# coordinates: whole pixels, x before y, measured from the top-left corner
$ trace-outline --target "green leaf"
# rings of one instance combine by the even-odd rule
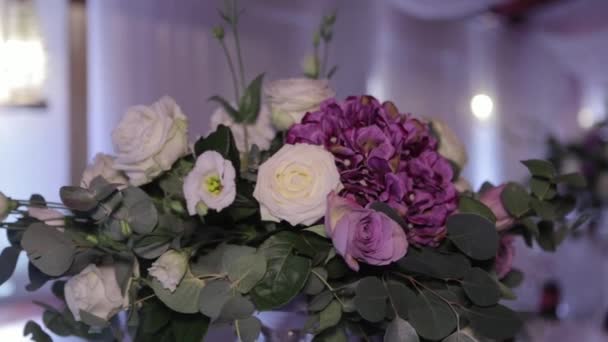
[[[260,320],[256,317],[251,317],[244,319],[235,321],[234,324],[235,331],[240,341],[241,342],[255,342],[258,338],[260,334],[262,326]]]
[[[255,308],[252,302],[246,298],[239,294],[235,294],[235,295],[229,298],[223,305],[220,313],[219,318],[223,320],[230,320],[228,321],[245,319],[251,316],[254,312]]]
[[[199,314],[182,314],[174,313],[171,322],[171,327],[175,340],[181,342],[202,342],[207,331],[209,323],[209,319]]]
[[[304,293],[310,295],[317,295],[325,289],[325,285],[319,278],[320,275],[324,280],[327,280],[327,271],[321,267],[317,267],[312,269],[313,273],[309,277],[305,286],[303,290]]]
[[[44,324],[50,331],[59,336],[68,336],[72,334],[72,330],[63,317],[59,311],[53,310],[45,310],[43,314],[43,320]]]
[[[386,290],[381,280],[375,277],[365,277],[359,281],[356,290],[354,301],[357,311],[365,320],[372,322],[379,322],[383,320],[385,314],[388,295]]]
[[[525,218],[520,220],[519,222],[523,225],[527,232],[536,237],[540,236],[539,235],[539,230],[537,225],[532,218],[528,217]]]
[[[584,176],[579,173],[567,173],[569,174],[564,174],[556,177],[554,180],[555,183],[561,184],[565,184],[572,187],[577,188],[584,188],[587,186],[587,182]]]
[[[408,319],[408,309],[411,304],[416,300],[416,296],[415,292],[405,285],[399,282],[391,280],[385,284],[387,289],[388,295],[391,305],[396,311],[397,315],[403,319]]]
[[[96,328],[102,328],[106,327],[110,324],[109,323],[106,319],[102,318],[83,310],[79,310],[80,317],[82,322],[91,327]]]
[[[496,304],[500,298],[500,291],[495,281],[491,278],[489,274],[480,268],[475,267],[469,271],[463,280],[462,285],[465,292],[474,304],[481,306],[488,306]]]
[[[52,293],[59,299],[61,300],[65,300],[65,295],[64,290],[66,282],[67,281],[60,280],[56,281],[52,284],[51,289]]]
[[[288,303],[301,292],[309,276],[311,268],[311,261],[305,257],[297,256],[293,254],[298,243],[294,238],[294,234],[282,234],[288,232],[284,232],[272,236],[259,246],[258,253],[266,257],[267,263],[267,271],[263,279],[254,288],[252,292],[252,298],[258,310],[265,311],[273,309],[284,305]]]
[[[497,305],[490,307],[478,307],[474,306],[465,311],[466,318],[468,319],[473,330],[477,333],[486,337],[499,340],[504,340],[514,337],[520,330],[522,326],[522,321],[515,312],[501,305]]]
[[[331,259],[326,263],[326,268],[328,272],[328,279],[339,279],[343,277],[350,272],[349,268],[341,257],[335,257]]]
[[[199,298],[202,298],[202,289],[206,288],[205,283],[201,280],[193,276],[191,272],[188,271],[174,292],[164,288],[158,280],[154,278],[149,282],[151,287],[158,298],[168,307],[174,311],[181,313],[190,314],[199,312]]]
[[[28,265],[28,276],[30,283],[25,286],[26,290],[31,292],[32,291],[36,291],[42,287],[47,282],[54,278],[39,270],[33,263],[29,262]]]
[[[557,245],[554,232],[554,227],[553,222],[549,221],[541,221],[538,225],[540,234],[537,239],[538,244],[543,250],[552,252],[556,250]]]
[[[530,187],[533,194],[541,200],[549,200],[555,197],[557,193],[554,185],[548,180],[536,177],[533,177],[530,182]]]
[[[230,295],[231,291],[230,283],[225,280],[213,280],[207,284],[200,292],[199,298],[196,302],[200,309],[200,312],[210,318],[213,323],[220,315],[223,307],[232,296]]]
[[[395,319],[388,324],[384,337],[384,342],[401,342],[405,341],[410,342],[419,342],[419,338],[415,330],[410,323],[404,320],[399,317],[395,317]]]
[[[14,273],[21,250],[20,248],[14,246],[5,247],[0,255],[0,286],[9,279]]]
[[[470,335],[461,330],[456,332],[445,338],[442,342],[479,342],[479,341]]]
[[[151,199],[144,191],[139,188],[133,187],[129,187],[123,190],[122,189],[123,199],[123,207],[127,209],[128,215],[127,220],[132,230],[137,233],[143,235],[150,234],[156,226],[158,222],[158,212]]]
[[[334,298],[332,292],[328,291],[325,291],[313,297],[309,303],[308,309],[313,312],[317,312],[322,310],[327,307],[327,306],[332,300]]]
[[[121,255],[114,255],[113,259],[113,263],[115,272],[116,279],[121,289],[122,294],[125,295],[129,289],[127,287],[131,278],[133,275],[134,267],[134,263],[135,257],[129,253],[125,253]]]
[[[391,207],[387,204],[383,202],[373,202],[369,207],[374,210],[382,213],[386,215],[405,229],[407,228],[407,224],[403,218]]]
[[[223,244],[221,251],[222,254],[221,259],[221,266],[216,273],[223,273],[228,272],[228,270],[236,264],[241,257],[251,256],[256,253],[256,249],[252,247],[248,246],[235,245],[229,244]]]
[[[73,210],[83,212],[87,212],[93,210],[97,206],[98,202],[93,193],[88,190],[79,187],[71,186],[65,186],[60,189],[60,197],[63,203],[69,208]]]
[[[227,271],[229,278],[233,282],[233,287],[243,294],[247,293],[261,280],[262,280],[266,272],[267,266],[266,260],[263,255],[256,254],[250,255],[243,255],[230,265]]]
[[[304,229],[304,231],[308,231],[316,234],[324,238],[327,238],[327,234],[326,229],[324,224],[321,224],[313,226]]]
[[[238,175],[240,168],[240,155],[230,128],[223,125],[219,125],[214,132],[210,133],[207,137],[199,139],[194,146],[194,150],[197,157],[207,151],[215,151],[221,154],[226,159],[232,162],[234,168]]]
[[[314,337],[312,341],[315,342],[347,342],[348,340],[343,328],[339,327],[340,326],[337,326],[327,329]]]
[[[24,336],[32,335],[31,339],[35,342],[52,342],[51,338],[38,324],[33,321],[28,321],[25,326],[24,328],[23,335]]]
[[[238,122],[239,118],[239,112],[231,105],[229,101],[228,101],[222,97],[217,95],[209,98],[208,101],[215,102],[219,104],[232,119],[236,122]]]
[[[172,237],[168,236],[158,235],[149,235],[138,238],[134,243],[133,252],[138,256],[145,259],[155,259],[159,257],[163,254],[169,249]]]
[[[261,105],[261,93],[264,74],[260,74],[249,84],[239,102],[239,111],[238,116],[235,120],[237,123],[254,124],[257,120]]]
[[[148,300],[150,301],[145,301],[141,309],[141,320],[140,329],[145,333],[154,334],[169,324],[171,320],[171,316],[172,312],[158,300]]]
[[[398,268],[406,272],[412,272],[440,279],[453,278],[462,278],[467,273],[471,266],[469,261],[463,254],[443,254],[433,249],[427,248],[418,249],[410,248],[407,255],[396,263]]]
[[[496,222],[496,218],[494,214],[491,209],[490,209],[485,205],[481,202],[471,197],[467,196],[460,196],[459,201],[459,213],[467,213],[476,214],[481,216],[485,218],[494,223]]]
[[[441,340],[450,334],[457,326],[457,318],[452,309],[447,303],[428,290],[423,290],[416,298],[416,300],[410,305],[409,314],[410,323],[421,337],[431,340]]]
[[[507,273],[501,280],[502,283],[511,288],[514,288],[519,286],[523,281],[524,276],[522,272],[516,269],[514,269]]]
[[[516,183],[508,183],[504,189],[501,195],[501,200],[503,204],[507,210],[510,214],[516,217],[521,217],[529,210],[530,206],[530,196],[526,190],[520,185]]]
[[[546,220],[555,220],[557,217],[557,208],[552,203],[545,201],[538,200],[533,198],[530,203],[533,209],[537,215]]]
[[[487,260],[495,257],[498,247],[499,238],[494,224],[483,217],[475,214],[457,214],[449,217],[447,221],[448,237],[460,250],[468,256],[476,260]]]
[[[67,235],[54,228],[41,223],[34,223],[27,228],[23,235],[21,242],[22,247],[27,253],[30,262],[47,275],[52,276],[61,276],[69,269],[73,261],[76,248],[72,240],[67,237]]]
[[[556,171],[554,165],[548,161],[535,159],[521,161],[528,169],[533,176],[551,179],[556,176]]]
[[[337,300],[333,300],[327,307],[320,312],[319,317],[319,328],[315,331],[319,332],[336,325],[340,322],[342,315],[342,306]]]

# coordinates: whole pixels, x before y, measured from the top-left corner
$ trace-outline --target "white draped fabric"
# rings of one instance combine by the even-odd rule
[[[427,19],[453,19],[473,15],[487,11],[493,5],[504,1],[502,0],[387,0],[397,7],[406,12],[410,15],[418,18]]]

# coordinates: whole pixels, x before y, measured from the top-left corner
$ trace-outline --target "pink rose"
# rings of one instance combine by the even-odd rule
[[[504,184],[485,191],[480,195],[480,201],[490,209],[491,209],[496,218],[496,227],[498,231],[503,231],[508,229],[512,227],[515,222],[515,220],[508,212],[504,206],[501,199],[501,195],[503,191],[507,184]]]
[[[498,278],[501,279],[505,277],[511,270],[514,257],[515,253],[515,246],[513,245],[514,237],[511,235],[503,235],[500,240],[498,249],[495,261],[495,268]]]

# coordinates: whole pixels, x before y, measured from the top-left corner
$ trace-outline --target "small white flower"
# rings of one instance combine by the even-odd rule
[[[81,183],[81,187],[85,188],[89,188],[90,184],[96,177],[101,176],[108,182],[112,184],[123,185],[128,185],[128,180],[124,173],[114,168],[114,162],[115,158],[109,155],[101,153],[98,153],[94,158],[93,162],[89,164],[83,173]]]
[[[112,140],[116,156],[114,163],[115,169],[124,171],[133,186],[138,186],[148,183],[163,172],[170,169],[175,161],[188,152],[187,119],[173,99],[169,97],[164,97],[150,106],[137,106],[129,108],[112,134]]]
[[[262,150],[266,150],[270,148],[270,145],[276,134],[274,129],[270,120],[270,112],[266,106],[262,105],[256,122],[255,124],[245,125],[235,123],[228,113],[221,107],[215,110],[210,119],[211,132],[215,131],[220,124],[229,127],[234,137],[237,148],[241,153],[247,153],[253,144],[257,145]],[[245,136],[244,129],[247,129],[247,147],[245,143]]]
[[[440,155],[451,161],[461,170],[463,169],[467,162],[468,158],[465,146],[457,136],[445,122],[439,119],[432,119],[431,122],[432,128],[439,138],[439,146],[438,151]]]
[[[183,188],[184,195],[186,199],[189,214],[193,215],[197,214],[197,206],[202,203],[206,207],[219,211],[229,206],[235,200],[236,194],[236,186],[235,182],[236,172],[232,164],[229,160],[225,160],[219,152],[211,151],[206,151],[198,157],[195,166],[185,178]]]
[[[169,250],[159,257],[148,270],[150,275],[158,280],[164,288],[172,292],[174,292],[186,273],[188,263],[188,259],[184,254],[174,250]]]
[[[98,266],[90,264],[77,275],[68,280],[65,285],[65,296],[66,302],[76,321],[81,321],[80,310],[84,311],[103,319],[109,319],[129,303],[127,296],[123,297],[115,274],[115,270],[113,266]]]
[[[269,102],[272,112],[272,122],[278,130],[286,130],[294,124],[300,123],[306,113],[318,110],[321,103],[326,99],[335,97],[335,91],[329,87],[329,80],[319,80],[304,78],[294,78],[290,79],[278,80],[269,83],[265,88],[264,92]]]
[[[254,196],[260,204],[261,216],[263,220],[274,221],[286,220],[292,225],[302,224],[311,225],[325,215],[327,200],[327,195],[332,191],[341,189],[340,175],[337,169],[333,155],[320,146],[304,144],[291,145],[287,144],[259,167]]]
[[[54,209],[50,209],[45,207],[41,207],[29,206],[28,209],[28,214],[29,216],[45,223],[46,225],[54,227],[59,227],[64,226],[65,222],[65,216],[59,211]]]

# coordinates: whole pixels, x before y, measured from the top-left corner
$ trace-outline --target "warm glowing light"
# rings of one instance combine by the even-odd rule
[[[470,104],[472,113],[476,117],[480,120],[485,120],[489,118],[492,114],[494,105],[492,99],[488,95],[482,94],[476,94],[471,100]]]
[[[46,60],[44,48],[41,42],[37,40],[18,40],[12,39],[0,43],[0,102],[15,104],[25,104],[42,100],[42,86],[44,82],[46,71]]]
[[[589,108],[585,107],[580,110],[577,117],[578,122],[581,128],[587,129],[592,127],[597,121],[594,111]]]

